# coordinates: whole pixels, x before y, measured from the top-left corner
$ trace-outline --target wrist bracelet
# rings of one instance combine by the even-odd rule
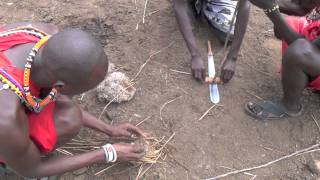
[[[275,4],[277,5],[275,5],[270,9],[264,9],[264,12],[267,14],[269,14],[278,10],[279,10],[279,5]]]
[[[101,147],[103,148],[105,155],[106,161],[107,163],[111,162],[113,162],[111,163],[116,162],[117,158],[117,154],[115,149],[113,145],[109,144],[107,144]]]

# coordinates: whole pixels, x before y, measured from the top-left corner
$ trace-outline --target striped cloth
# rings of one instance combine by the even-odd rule
[[[195,0],[194,4],[195,6],[196,12],[199,14],[203,14],[204,16],[209,22],[213,27],[224,33],[228,33],[230,28],[231,25],[232,27],[231,35],[235,34],[234,33],[234,24],[232,24],[232,18],[235,12],[238,0]]]

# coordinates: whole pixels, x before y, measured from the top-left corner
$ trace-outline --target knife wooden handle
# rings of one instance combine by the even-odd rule
[[[211,48],[211,43],[208,39],[208,55],[213,56],[212,47]]]

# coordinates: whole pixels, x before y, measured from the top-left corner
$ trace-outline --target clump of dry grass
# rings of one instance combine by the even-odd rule
[[[159,139],[155,137],[151,137],[142,139],[140,143],[144,145],[145,149],[145,156],[137,162],[132,163],[138,163],[140,166],[136,179],[138,179],[146,173],[154,164],[158,163],[162,160],[166,159],[168,152],[167,148],[167,144],[172,140],[176,133],[174,133],[167,139],[163,137]],[[63,154],[68,155],[72,155],[90,151],[98,149],[103,145],[104,145],[106,141],[101,139],[91,138],[82,139],[81,137],[76,139],[72,139],[72,141],[57,149],[57,151]],[[120,163],[116,163],[101,170],[94,175],[100,175]]]

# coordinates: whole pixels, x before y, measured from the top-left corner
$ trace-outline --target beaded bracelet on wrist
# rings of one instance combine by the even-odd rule
[[[267,15],[276,11],[279,10],[280,6],[279,8],[279,5],[275,4],[277,5],[275,5],[270,9],[264,9],[264,11]]]

